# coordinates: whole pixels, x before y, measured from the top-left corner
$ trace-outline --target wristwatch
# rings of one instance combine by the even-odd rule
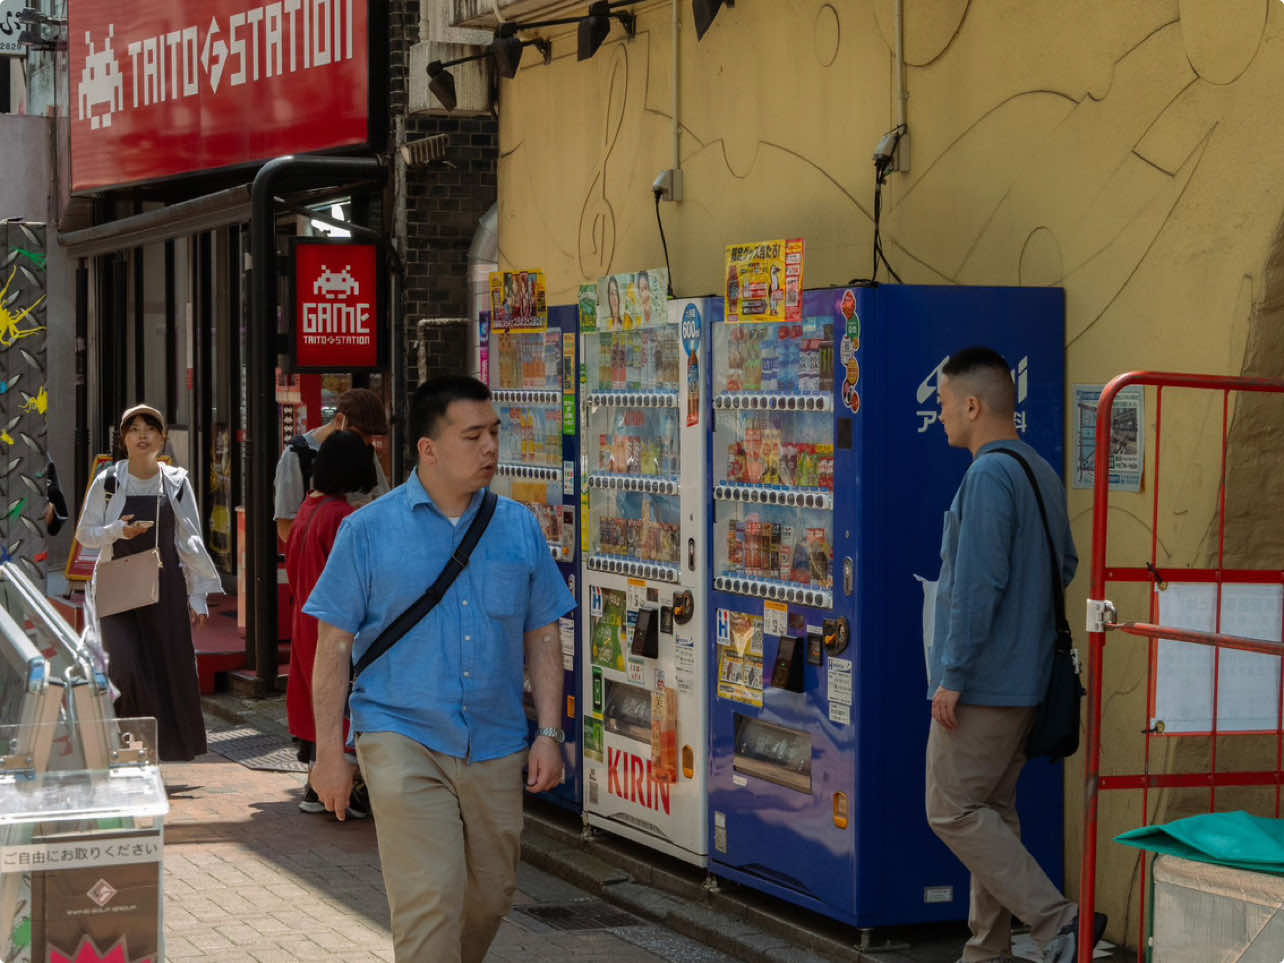
[[[547,727],[543,727],[536,730],[535,737],[544,736],[552,739],[560,745],[565,743],[565,734],[562,728]]]

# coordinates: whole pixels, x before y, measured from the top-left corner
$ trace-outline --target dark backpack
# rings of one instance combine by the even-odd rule
[[[305,497],[310,490],[310,485],[312,465],[318,451],[309,444],[304,435],[296,435],[289,442],[288,449],[296,454],[302,476]]]

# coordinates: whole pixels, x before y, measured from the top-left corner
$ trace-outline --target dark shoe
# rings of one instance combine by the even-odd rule
[[[1072,921],[1061,929],[1056,937],[1051,940],[1045,948],[1045,963],[1076,963],[1078,955],[1078,935],[1079,919],[1077,915]],[[1102,940],[1107,924],[1107,916],[1097,911],[1094,915],[1093,934],[1093,948]]]
[[[359,820],[369,818],[371,810],[367,788],[362,780],[358,777],[349,798],[346,811],[346,817]]]
[[[299,808],[302,812],[309,813],[321,813],[327,811],[314,790],[309,783],[305,785],[305,793],[303,799],[299,804]]]

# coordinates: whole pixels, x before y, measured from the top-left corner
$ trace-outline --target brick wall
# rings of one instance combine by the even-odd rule
[[[393,120],[404,119],[406,141],[444,132],[449,138],[446,157],[453,166],[438,165],[430,169],[408,171],[404,202],[406,207],[406,237],[398,241],[406,256],[406,280],[398,342],[406,347],[406,383],[400,389],[401,398],[408,398],[417,377],[414,348],[419,336],[416,325],[422,317],[467,317],[469,286],[467,254],[480,219],[497,198],[498,125],[492,117],[406,116],[409,48],[419,40],[420,9],[417,0],[389,0],[390,68],[389,106]],[[468,331],[462,324],[432,328],[428,342],[436,347],[429,365],[430,373],[468,369]]]

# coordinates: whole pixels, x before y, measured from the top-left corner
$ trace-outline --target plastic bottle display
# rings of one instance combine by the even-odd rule
[[[802,587],[827,590],[833,588],[832,565],[832,548],[827,525],[801,526],[805,516],[821,520],[817,513],[800,511],[796,509],[765,508],[740,518],[729,518],[726,523],[726,564],[721,574],[727,576],[788,582]]]
[[[725,480],[732,483],[794,488],[816,488],[832,491],[834,486],[834,448],[832,443],[817,443],[801,440],[802,418],[823,417],[769,412],[765,413],[720,413],[720,424],[733,417],[737,419],[739,427],[729,433],[735,439],[728,444]]]
[[[678,564],[680,541],[679,509],[676,499],[629,492],[609,492],[600,495],[601,503],[596,507],[597,552],[647,562]]]
[[[501,463],[520,463],[553,466],[560,465],[562,452],[561,419],[561,408],[552,406],[536,407],[501,405],[499,411],[501,422],[499,459]]]
[[[678,457],[677,450],[676,422],[672,414],[631,408],[611,410],[611,432],[598,432],[597,471],[614,474],[659,477],[670,477],[676,474]]]
[[[727,326],[725,384],[722,389],[728,392],[814,394],[833,390],[833,329],[831,324],[804,324],[736,324]]]

